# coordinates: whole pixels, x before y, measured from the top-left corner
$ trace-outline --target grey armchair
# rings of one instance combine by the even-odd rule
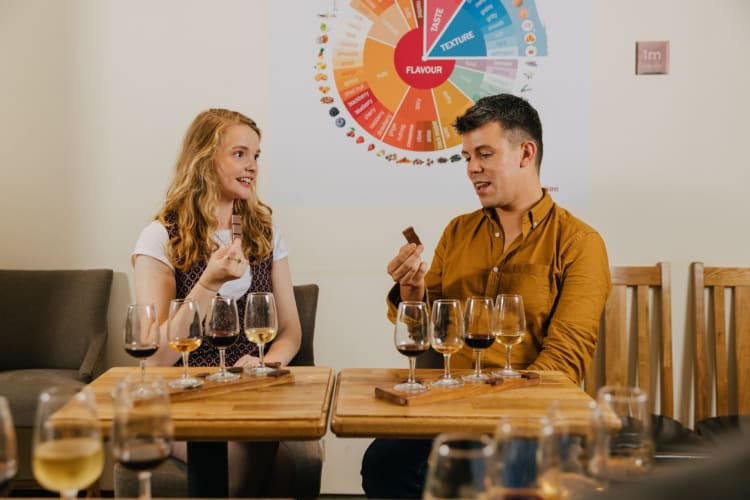
[[[38,394],[42,389],[54,385],[82,386],[92,380],[95,365],[104,348],[107,332],[107,317],[113,271],[106,269],[91,270],[0,270],[0,317],[3,321],[0,336],[3,347],[0,351],[0,393],[8,399],[18,435],[19,471],[13,487],[20,488],[35,486],[30,466],[30,443]]]
[[[320,492],[323,453],[321,441],[282,441],[279,447],[278,460],[290,460],[293,468],[290,484],[291,488],[290,497],[297,498],[316,498]],[[294,285],[295,298],[301,325],[302,339],[301,347],[294,359],[290,362],[290,366],[314,366],[314,335],[319,288],[316,284]],[[185,463],[172,458],[152,471],[151,489],[153,497],[170,498],[188,498],[187,468]],[[114,469],[114,492],[116,497],[138,497],[138,479],[135,473],[115,464]]]

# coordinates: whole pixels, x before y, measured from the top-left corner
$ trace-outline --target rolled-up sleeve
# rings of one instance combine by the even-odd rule
[[[560,256],[563,269],[559,297],[552,313],[539,355],[528,368],[539,370],[558,370],[564,372],[573,382],[580,384],[591,362],[597,344],[600,318],[611,287],[611,281],[608,258],[604,241],[596,231],[580,232]]]

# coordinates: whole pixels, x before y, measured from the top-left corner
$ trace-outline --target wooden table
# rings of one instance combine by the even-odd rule
[[[312,440],[321,438],[326,432],[334,379],[332,369],[327,367],[289,367],[293,381],[284,384],[235,390],[231,392],[182,401],[172,401],[170,405],[175,439],[188,441],[188,476],[191,496],[208,497],[227,497],[226,482],[219,479],[221,473],[226,478],[226,442],[232,440]],[[110,433],[113,414],[112,390],[124,376],[139,374],[137,367],[116,367],[110,369],[91,383],[90,387],[95,393],[102,432],[106,437]],[[147,367],[147,374],[158,374],[168,380],[177,379],[182,372],[182,367]],[[203,372],[214,372],[216,368],[196,367],[188,369],[192,375]]]
[[[376,386],[389,387],[406,378],[408,372],[404,369],[344,369],[338,374],[331,418],[331,430],[339,437],[368,437],[431,438],[440,433],[459,430],[480,433],[493,433],[499,417],[517,415],[544,416],[553,400],[591,401],[590,396],[568,379],[561,371],[539,371],[542,380],[538,385],[438,402],[402,406],[376,398],[373,392]],[[416,373],[417,379],[434,380],[442,374],[442,370],[419,369]],[[454,370],[454,375],[460,376],[471,371]]]

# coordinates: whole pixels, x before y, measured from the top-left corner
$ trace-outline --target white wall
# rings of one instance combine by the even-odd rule
[[[267,46],[266,17],[270,0],[68,0],[0,0],[0,235],[0,268],[114,268],[116,275],[110,311],[110,338],[104,365],[132,364],[119,346],[124,307],[132,298],[132,275],[128,257],[136,235],[159,207],[185,127],[197,112],[211,106],[233,107],[255,117],[262,126],[276,110],[268,109],[267,67],[274,48]],[[745,0],[659,0],[594,0],[591,59],[590,146],[587,204],[576,213],[601,231],[608,245],[611,264],[630,265],[671,261],[673,276],[673,323],[679,417],[689,419],[689,399],[680,381],[691,369],[690,352],[684,350],[688,263],[697,259],[716,265],[750,265],[746,218],[750,205],[745,195],[750,181],[750,168],[743,150],[748,130],[750,74],[750,3]],[[403,212],[363,207],[320,207],[277,205],[269,198],[292,251],[290,259],[295,282],[318,282],[321,287],[316,344],[317,363],[338,368],[350,366],[403,366],[403,359],[390,347],[390,327],[384,316],[384,293],[390,284],[384,266],[401,242],[399,231],[406,221],[419,227],[423,241],[433,244],[457,207]],[[323,492],[350,493],[359,492],[359,459],[368,440],[338,439],[328,434]],[[635,40],[671,40],[671,74],[667,76],[634,76]],[[283,152],[264,149],[265,183],[284,181],[273,177],[273,164],[284,161]],[[265,134],[284,133],[264,127]]]

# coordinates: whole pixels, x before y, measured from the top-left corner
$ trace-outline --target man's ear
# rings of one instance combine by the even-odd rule
[[[535,142],[530,140],[522,141],[521,147],[522,151],[521,163],[521,167],[535,166],[536,162],[537,146]]]

